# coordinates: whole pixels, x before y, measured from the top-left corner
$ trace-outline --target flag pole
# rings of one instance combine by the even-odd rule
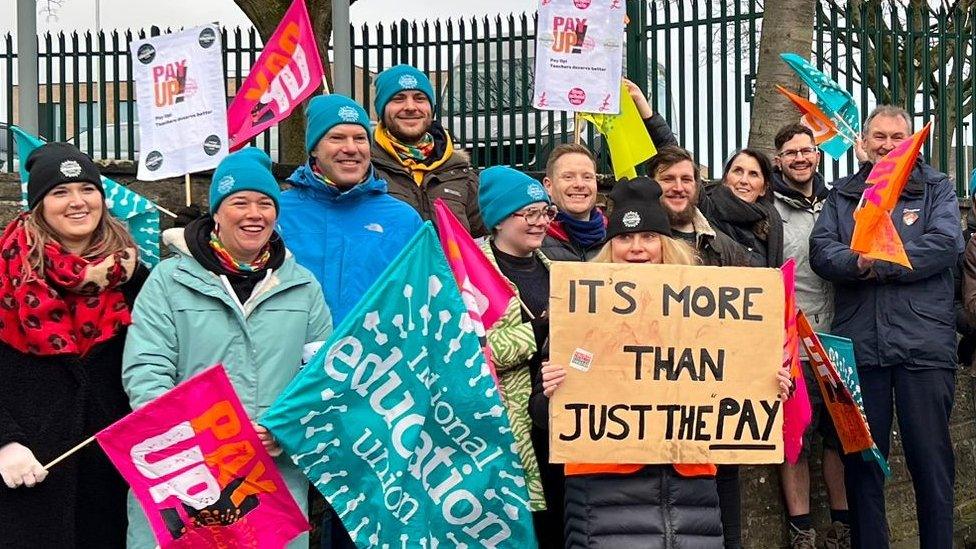
[[[579,145],[581,141],[581,132],[582,128],[581,126],[582,120],[579,112],[574,112],[574,144]]]
[[[155,208],[161,212],[173,218],[177,218],[177,215],[169,210],[157,205],[155,205]]]
[[[848,131],[853,135],[855,140],[857,139],[858,132],[853,129],[846,121],[843,117],[836,113],[833,118],[835,122],[840,122],[844,127]],[[845,138],[848,136],[844,136]]]
[[[191,183],[190,174],[186,172],[185,177],[185,190],[186,206],[190,206],[192,203],[191,187]],[[173,217],[177,217],[174,214]]]
[[[53,460],[47,464],[43,468],[48,471],[53,466],[66,459],[95,440],[95,435],[93,435],[77,445]]]

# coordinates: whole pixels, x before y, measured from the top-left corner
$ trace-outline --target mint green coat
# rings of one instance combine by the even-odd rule
[[[151,273],[134,305],[123,358],[122,381],[133,409],[141,407],[193,375],[217,363],[222,363],[246,411],[252,419],[258,419],[299,371],[306,346],[326,340],[332,331],[331,318],[320,286],[308,270],[297,264],[289,253],[282,266],[256,287],[253,295],[240,307],[218,276],[204,268],[188,252],[181,228],[164,232],[164,240],[178,255],[159,264]],[[142,510],[130,493],[128,547],[153,549],[157,544]],[[281,474],[300,507],[306,512],[308,481],[283,453],[276,460]],[[300,536],[289,547],[307,546],[307,536]]]

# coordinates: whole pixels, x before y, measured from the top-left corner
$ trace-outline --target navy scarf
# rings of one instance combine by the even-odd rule
[[[565,231],[571,240],[577,242],[584,248],[588,248],[599,242],[603,241],[606,235],[606,225],[603,213],[598,209],[594,208],[588,221],[580,221],[570,216],[563,212],[558,212],[556,219]]]

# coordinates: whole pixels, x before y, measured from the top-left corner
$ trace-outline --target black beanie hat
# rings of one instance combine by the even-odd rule
[[[608,195],[613,202],[612,208],[608,221],[606,236],[606,242],[621,234],[641,232],[653,232],[671,237],[672,233],[668,216],[660,201],[662,190],[657,182],[647,177],[641,177],[618,181]]]
[[[26,168],[29,173],[28,188],[28,208],[33,209],[43,198],[47,193],[60,184],[82,182],[89,182],[95,185],[104,197],[104,191],[100,178],[100,172],[90,157],[71,144],[59,142],[51,142],[43,145],[34,150],[28,157],[26,161]]]

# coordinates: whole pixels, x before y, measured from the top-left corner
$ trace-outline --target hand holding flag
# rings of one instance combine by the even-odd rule
[[[930,130],[931,123],[927,123],[924,127],[887,154],[874,165],[867,179],[868,186],[863,193],[861,201],[854,213],[855,225],[851,241],[851,250],[869,258],[887,261],[912,268],[899,235],[891,220],[891,215],[909,179],[922,145],[927,138]]]

